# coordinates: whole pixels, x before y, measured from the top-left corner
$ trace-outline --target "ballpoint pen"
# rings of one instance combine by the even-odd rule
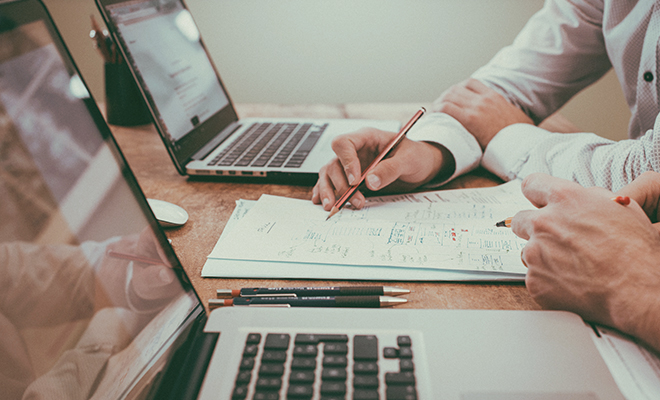
[[[331,210],[330,213],[326,219],[326,221],[339,211],[348,201],[365,179],[368,174],[400,143],[411,128],[424,114],[427,111],[422,107],[417,112],[399,132],[387,145],[381,152],[370,164],[364,171],[356,184],[350,186],[344,194],[336,201]]]
[[[406,303],[408,299],[388,296],[318,296],[314,297],[238,297],[230,299],[209,299],[209,308],[225,306],[250,306],[273,307],[354,307],[373,308],[390,307]]]
[[[230,289],[216,289],[217,298],[240,297],[296,297],[325,296],[396,296],[410,293],[410,290],[395,287],[383,286],[346,286],[338,287],[294,287],[272,288],[252,288]]]

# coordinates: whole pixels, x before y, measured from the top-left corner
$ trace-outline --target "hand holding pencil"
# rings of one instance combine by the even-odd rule
[[[390,191],[405,191],[413,189],[437,177],[439,172],[448,176],[453,172],[453,159],[447,150],[440,146],[421,141],[410,140],[403,135],[403,139],[397,142],[397,134],[372,128],[365,128],[359,131],[339,136],[333,140],[332,147],[337,157],[321,168],[318,180],[313,190],[312,199],[314,203],[323,205],[324,210],[330,211],[337,199],[353,186],[360,186],[352,190],[348,200],[354,208],[360,209],[364,206],[365,198],[361,191],[363,187],[371,191],[386,189]],[[368,173],[363,173],[380,155],[383,155]],[[388,144],[397,143],[394,150],[388,153]]]

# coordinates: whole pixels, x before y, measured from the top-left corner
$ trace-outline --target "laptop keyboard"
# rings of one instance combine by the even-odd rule
[[[296,168],[300,167],[328,125],[315,125],[308,123],[303,124],[287,123],[254,123],[235,140],[208,163],[209,166],[264,167],[273,167]]]
[[[249,333],[243,351],[243,356],[236,376],[232,399],[272,400],[281,399],[310,399],[331,400],[342,399],[365,400],[377,399],[398,400],[416,400],[417,395],[411,336],[396,336],[396,342],[385,344],[380,352],[379,339],[376,335],[298,334],[292,339],[291,335],[279,333]],[[383,366],[385,359],[390,366],[397,365],[392,371],[385,371]]]

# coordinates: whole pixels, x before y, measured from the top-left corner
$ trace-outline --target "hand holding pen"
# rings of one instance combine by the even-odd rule
[[[334,204],[326,220],[330,218],[339,211],[344,206],[357,190],[358,188],[366,178],[380,162],[390,154],[399,144],[403,140],[405,136],[412,127],[424,114],[427,111],[422,106],[399,132],[382,150],[363,172],[358,180],[349,187],[346,191]]]
[[[312,203],[322,204],[325,211],[330,211],[338,197],[350,190],[351,185],[360,187],[352,190],[352,195],[349,199],[353,208],[360,209],[365,205],[365,198],[361,191],[363,187],[371,191],[377,191],[386,188],[390,190],[411,190],[437,177],[441,180],[445,173],[448,177],[454,169],[453,158],[445,147],[422,141],[410,140],[405,138],[410,132],[405,133],[403,138],[397,137],[397,133],[387,132],[373,128],[365,128],[358,131],[338,136],[332,141],[332,148],[337,156],[319,170],[319,178],[312,192]],[[362,172],[381,154],[385,156],[367,173]],[[395,149],[387,154],[387,148],[393,141],[396,145]],[[413,119],[421,114],[421,109]]]

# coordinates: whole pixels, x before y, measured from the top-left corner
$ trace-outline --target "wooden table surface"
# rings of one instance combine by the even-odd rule
[[[305,199],[311,198],[311,187],[283,185],[192,180],[178,174],[153,125],[130,127],[110,126],[129,164],[147,197],[168,201],[182,206],[189,214],[189,220],[183,227],[166,230],[175,251],[201,299],[215,298],[215,290],[219,288],[307,286],[356,285],[357,281],[335,281],[258,279],[202,278],[201,271],[207,256],[213,248],[233,210],[237,199],[257,200],[262,194],[267,194]],[[412,291],[407,297],[409,303],[398,307],[448,309],[537,309],[541,308],[530,298],[523,283],[471,283],[367,281],[364,285],[387,285],[403,287]],[[421,104],[370,104],[302,105],[239,104],[235,106],[240,117],[289,117],[395,119],[405,123]],[[492,186],[498,184],[497,178],[482,170],[454,180],[444,187],[448,189],[466,187]]]

